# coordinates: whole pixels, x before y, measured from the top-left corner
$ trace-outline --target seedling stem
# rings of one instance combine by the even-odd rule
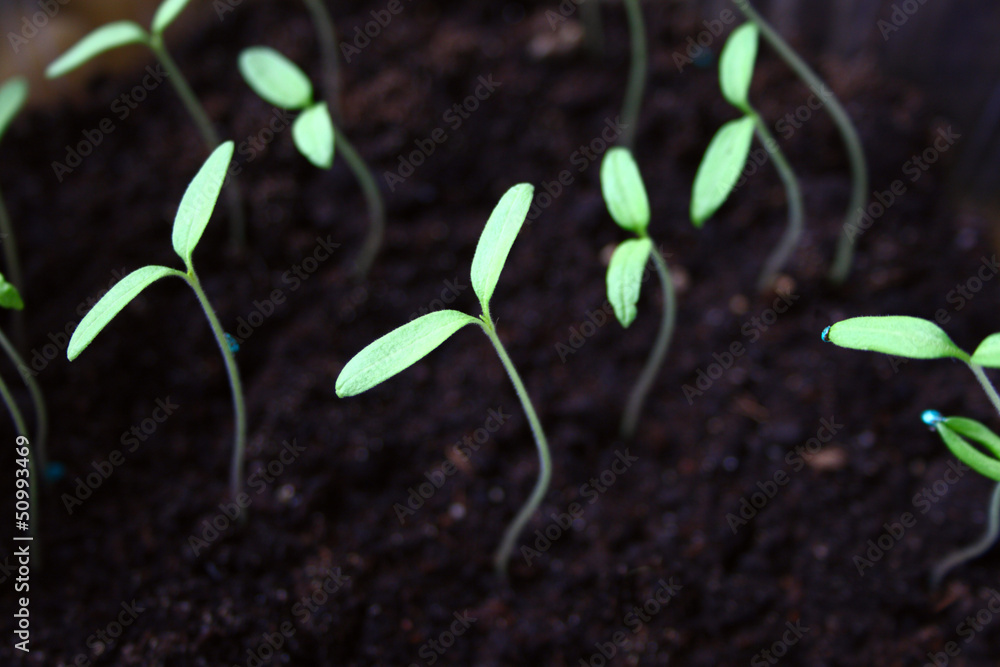
[[[628,21],[631,49],[631,62],[622,113],[623,123],[622,146],[633,150],[641,104],[645,86],[648,65],[647,47],[644,22],[639,0],[625,0],[624,3]]]

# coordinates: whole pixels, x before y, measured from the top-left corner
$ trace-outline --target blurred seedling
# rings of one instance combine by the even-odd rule
[[[300,68],[279,52],[269,47],[256,46],[246,49],[239,55],[239,69],[247,84],[266,102],[280,108],[301,112],[292,124],[292,139],[298,151],[315,166],[322,169],[331,169],[334,160],[335,144],[354,174],[364,194],[368,206],[370,221],[369,231],[355,269],[355,276],[362,279],[366,276],[381,245],[385,226],[383,202],[378,186],[368,167],[352,145],[334,123],[327,102],[315,100],[312,83]]]
[[[630,393],[621,425],[621,434],[628,439],[634,435],[640,413],[653,382],[665,359],[673,332],[676,315],[676,300],[673,285],[666,262],[648,235],[647,230],[651,218],[647,194],[639,170],[629,150],[618,147],[609,150],[603,159],[600,176],[603,195],[611,217],[622,228],[637,235],[618,245],[611,257],[606,278],[608,298],[621,325],[627,329],[637,317],[637,305],[645,272],[651,256],[661,284],[664,301],[662,319],[659,332],[643,371]]]
[[[126,20],[113,22],[95,29],[48,66],[45,74],[49,79],[60,77],[78,68],[104,52],[132,44],[141,44],[149,48],[162,66],[167,76],[193,120],[209,151],[215,151],[220,145],[221,141],[211,121],[164,44],[164,33],[186,7],[191,0],[164,0],[156,9],[149,32],[135,22]],[[227,186],[228,207],[231,242],[238,247],[244,246],[246,241],[246,227],[243,212],[241,196],[235,178]]]
[[[14,228],[2,197],[0,195],[0,244],[3,248],[6,273],[9,278],[9,283],[19,290],[24,288],[22,271]],[[8,80],[0,88],[0,140],[18,113],[19,113],[28,97],[29,85],[25,78],[18,76]],[[19,308],[13,315],[14,338],[23,349],[25,341],[24,320]]]
[[[480,237],[471,266],[471,283],[481,305],[482,314],[477,318],[456,310],[442,310],[419,317],[376,340],[348,361],[336,380],[337,396],[348,397],[362,393],[411,366],[439,346],[459,329],[469,324],[478,325],[490,340],[510,377],[533,432],[539,459],[539,476],[529,498],[506,530],[494,558],[495,571],[505,578],[509,556],[520,533],[543,499],[549,485],[551,474],[551,459],[546,438],[524,385],[498,336],[490,312],[490,301],[510,250],[525,219],[531,203],[534,189],[530,184],[518,184],[507,191],[491,214]]]
[[[911,359],[930,359],[949,358],[961,360],[969,367],[999,415],[1000,397],[985,373],[984,368],[1000,368],[1000,333],[993,334],[984,339],[971,355],[954,344],[943,330],[930,320],[908,316],[852,317],[828,327],[822,332],[822,340],[850,349],[878,352]],[[980,474],[996,482],[989,506],[987,530],[980,540],[970,546],[954,551],[932,568],[931,584],[935,589],[950,570],[982,554],[994,544],[1000,531],[1000,438],[981,422],[961,417],[944,417],[935,410],[925,410],[921,420],[939,434],[945,444],[958,459]]]
[[[89,311],[75,330],[69,342],[67,356],[70,361],[74,360],[121,310],[151,284],[165,277],[179,277],[193,290],[204,312],[223,357],[230,385],[234,410],[235,443],[232,458],[230,476],[230,494],[235,498],[242,489],[241,478],[246,438],[246,413],[240,376],[229,341],[203,289],[193,265],[193,253],[210,219],[218,199],[234,150],[234,142],[228,141],[215,150],[205,162],[187,188],[181,201],[173,224],[172,237],[173,249],[185,264],[186,272],[163,266],[149,265],[131,272],[114,285]]]

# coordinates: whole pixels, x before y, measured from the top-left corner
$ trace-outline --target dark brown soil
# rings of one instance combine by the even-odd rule
[[[43,497],[44,568],[31,571],[31,655],[13,650],[13,577],[2,587],[3,662],[30,665],[625,665],[773,665],[761,651],[803,665],[921,665],[953,640],[961,655],[948,664],[992,665],[1000,656],[996,627],[962,625],[997,584],[995,552],[957,571],[940,593],[927,590],[926,575],[936,559],[982,532],[990,483],[970,472],[943,487],[952,457],[918,419],[926,407],[994,422],[989,405],[967,370],[945,362],[905,363],[826,346],[818,333],[834,320],[861,314],[949,315],[948,332],[967,349],[996,329],[994,283],[960,306],[948,295],[993,256],[985,220],[960,211],[944,190],[947,156],[911,183],[902,166],[949,124],[875,68],[829,64],[825,73],[860,125],[876,190],[906,178],[907,192],[862,235],[852,279],[838,290],[824,282],[848,189],[846,162],[833,124],[819,112],[782,145],[801,176],[808,214],[806,236],[781,284],[792,305],[775,317],[776,295],[752,292],[757,272],[785,222],[785,199],[774,170],[765,166],[701,232],[687,221],[690,183],[713,130],[733,115],[718,93],[714,67],[675,69],[673,57],[703,26],[680,8],[648,5],[651,68],[636,154],[650,191],[654,238],[663,245],[680,288],[678,331],[632,444],[617,439],[617,420],[659,325],[660,293],[648,283],[633,327],[586,324],[605,301],[603,256],[623,236],[603,209],[596,161],[580,172],[577,148],[594,140],[618,113],[629,56],[621,8],[606,8],[606,58],[594,61],[579,50],[539,60],[530,55],[531,40],[552,38],[541,3],[404,3],[404,11],[344,69],[345,131],[380,175],[440,126],[449,137],[403,184],[385,192],[389,216],[386,244],[367,283],[352,284],[348,271],[367,230],[364,201],[343,161],[324,174],[296,155],[287,131],[242,166],[252,236],[248,253],[226,253],[226,219],[220,209],[194,259],[208,294],[231,332],[277,289],[285,299],[244,342],[238,354],[250,415],[248,520],[241,526],[224,519],[233,418],[222,362],[193,296],[178,280],[151,287],[71,365],[62,351],[38,373],[52,412],[52,456],[67,472]],[[141,76],[94,80],[86,104],[25,115],[4,140],[0,182],[18,229],[27,276],[28,349],[42,353],[119,272],[154,262],[178,266],[168,242],[174,207],[206,154],[169,85],[157,88],[60,184],[51,169]],[[353,353],[454,289],[454,307],[479,314],[467,277],[476,241],[493,205],[511,184],[553,182],[567,169],[574,181],[520,234],[493,301],[499,331],[532,396],[552,446],[555,476],[544,505],[521,542],[535,548],[538,531],[561,535],[529,564],[515,555],[508,583],[494,578],[490,560],[504,528],[529,493],[538,471],[530,431],[508,379],[486,338],[465,329],[415,367],[356,399],[337,399],[333,380]],[[320,76],[311,25],[298,5],[248,2],[219,22],[206,2],[203,28],[175,45],[175,55],[221,130],[239,142],[265,128],[272,111],[239,80],[234,59],[242,47],[270,43]],[[771,123],[805,103],[809,94],[765,48],[752,95]],[[117,448],[126,461],[69,515],[62,499]],[[401,525],[396,509],[451,456],[459,469]],[[908,511],[916,521],[861,577],[855,560]],[[502,84],[455,130],[442,117],[489,75]],[[179,407],[131,453],[121,435],[155,414],[158,398]],[[745,352],[690,403],[684,394],[736,341]],[[313,254],[319,237],[341,246],[298,285],[284,276]],[[451,445],[491,425],[491,409],[509,416],[466,462]],[[350,36],[382,3],[354,3],[335,12],[340,31]],[[727,517],[764,487],[775,496],[734,534]],[[837,433],[807,465],[785,458],[832,423]],[[602,493],[592,484],[626,452],[637,459]],[[946,491],[924,514],[913,497],[936,482]],[[575,502],[584,510],[567,531],[551,520]],[[116,633],[119,616],[129,623],[106,645],[94,633]],[[212,541],[205,525],[229,525]],[[211,542],[195,555],[191,536]]]

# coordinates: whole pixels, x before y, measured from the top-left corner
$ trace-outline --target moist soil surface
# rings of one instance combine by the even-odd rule
[[[385,244],[366,281],[352,281],[351,268],[368,228],[364,199],[342,159],[328,173],[312,168],[295,152],[289,132],[263,133],[275,112],[245,87],[234,66],[241,47],[271,44],[321,77],[312,25],[299,7],[266,1],[240,6],[220,20],[206,3],[194,33],[171,39],[175,57],[223,134],[235,138],[251,238],[246,251],[228,251],[224,199],[195,256],[196,267],[226,329],[243,340],[237,355],[250,412],[245,521],[232,521],[227,485],[233,413],[222,360],[193,294],[178,280],[148,288],[73,364],[65,360],[65,332],[116,277],[149,263],[179,266],[168,241],[175,206],[206,153],[169,84],[155,89],[123,119],[110,106],[143,76],[94,77],[79,101],[22,115],[4,141],[0,180],[17,231],[27,276],[25,348],[50,403],[52,456],[66,471],[44,489],[40,521],[42,561],[30,570],[31,653],[13,650],[14,572],[2,588],[3,663],[33,665],[765,665],[919,665],[952,646],[951,664],[982,665],[1000,657],[989,599],[1000,557],[994,552],[955,571],[936,592],[926,582],[934,562],[982,534],[991,482],[961,467],[919,419],[924,408],[993,422],[990,405],[965,367],[944,361],[910,362],[836,348],[820,341],[822,328],[844,317],[873,314],[945,315],[948,334],[967,350],[996,329],[995,256],[985,219],[960,209],[945,191],[948,155],[913,179],[905,164],[949,126],[913,92],[865,62],[819,64],[860,128],[876,191],[901,178],[906,190],[860,235],[852,277],[840,288],[826,281],[848,194],[848,168],[837,132],[825,112],[815,112],[780,143],[802,179],[807,215],[805,236],[775,291],[756,293],[756,275],[786,222],[785,191],[770,165],[763,165],[701,231],[687,221],[690,187],[700,157],[716,128],[736,115],[721,98],[710,61],[678,68],[674,59],[705,26],[684,8],[648,5],[650,72],[635,153],[650,192],[653,237],[667,255],[680,299],[676,334],[631,443],[618,437],[618,418],[660,326],[661,295],[654,279],[644,287],[635,323],[626,331],[605,313],[604,270],[611,247],[626,237],[605,212],[598,181],[600,155],[618,116],[628,62],[627,28],[619,6],[606,7],[604,58],[591,58],[566,27],[551,30],[542,5],[463,3],[410,4],[343,68],[343,129],[379,176],[389,212]],[[543,505],[523,534],[504,582],[492,573],[492,551],[537,478],[537,459],[528,423],[490,342],[472,328],[462,330],[416,366],[357,398],[338,399],[333,382],[347,360],[375,338],[442,303],[478,315],[468,271],[480,231],[502,192],[517,182],[535,183],[538,206],[514,246],[492,303],[498,330],[531,395],[552,446],[554,476]],[[810,93],[764,46],[751,97],[771,124],[805,105]],[[51,165],[109,116],[115,129],[59,182]],[[440,127],[448,139],[390,188],[384,177]],[[334,12],[341,33],[350,36],[382,6],[353,3]],[[478,88],[482,98],[465,114],[444,115]],[[4,564],[14,565],[12,541],[4,540]]]

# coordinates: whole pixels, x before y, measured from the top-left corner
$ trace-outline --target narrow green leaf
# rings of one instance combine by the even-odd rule
[[[749,111],[748,95],[756,60],[759,29],[752,23],[746,23],[734,30],[728,39],[720,56],[719,72],[720,76],[720,85],[723,95],[730,103],[744,111]]]
[[[485,313],[511,248],[526,217],[533,197],[534,187],[526,182],[514,186],[505,193],[491,214],[479,239],[471,267],[471,282]]]
[[[859,350],[879,352],[902,357],[918,359],[955,358],[965,361],[969,361],[969,356],[952,342],[945,332],[932,322],[919,318],[907,316],[873,316],[853,318],[836,323],[825,331],[822,339],[842,347]]]
[[[175,251],[190,269],[192,261],[192,254],[210,219],[220,193],[234,150],[233,141],[228,141],[216,148],[202,166],[189,185],[180,203],[174,222],[172,233],[172,241]]]
[[[310,107],[300,114],[293,123],[292,130],[293,140],[299,152],[309,160],[314,166],[324,169],[330,169],[333,163],[335,138],[333,123],[325,101]]]
[[[985,425],[980,422],[968,418],[958,417],[949,417],[943,422],[946,426],[954,431],[979,443],[991,452],[995,457],[1000,458],[1000,437]]]
[[[282,108],[294,110],[304,109],[312,104],[313,94],[313,87],[305,73],[290,60],[276,50],[269,47],[258,46],[245,49],[239,56],[238,67],[248,85],[262,98],[269,103]]]
[[[435,349],[460,328],[470,323],[478,323],[477,319],[456,310],[442,310],[422,316],[394,330],[365,347],[346,364],[336,380],[336,392],[339,397],[348,397],[362,393],[411,366]]]
[[[108,291],[86,315],[74,331],[68,345],[67,356],[70,361],[74,360],[118,313],[144,289],[152,283],[162,278],[175,275],[184,278],[185,274],[167,267],[151,265],[139,269],[125,276]]]
[[[159,6],[153,18],[150,31],[154,34],[162,34],[167,28],[188,5],[191,0],[164,0]]]
[[[690,213],[693,224],[700,228],[706,220],[711,217],[726,200],[734,187],[747,160],[754,131],[754,119],[748,116],[725,123],[712,139],[697,171],[693,187]]]
[[[971,357],[971,361],[981,366],[993,368],[1000,368],[1000,333],[996,333],[989,336],[982,341],[976,349]]]
[[[49,65],[46,71],[46,77],[51,79],[64,75],[82,65],[96,56],[106,51],[130,44],[148,44],[149,35],[142,27],[132,21],[117,21],[102,26],[93,31],[83,38],[55,61]]]
[[[959,435],[946,425],[951,419],[936,424],[935,428],[946,445],[958,459],[979,473],[995,481],[1000,481],[1000,461],[994,458],[989,457],[967,442]]]
[[[648,262],[652,247],[652,241],[648,238],[626,240],[618,246],[612,256],[608,269],[606,278],[608,298],[612,305],[615,315],[623,327],[628,328],[637,316],[637,303],[640,293],[643,273]]]
[[[638,234],[644,234],[650,220],[650,210],[646,191],[637,165],[630,151],[626,148],[614,147],[607,152],[602,162],[600,176],[602,191],[609,213],[620,227]]]
[[[3,275],[0,275],[0,307],[8,309],[19,310],[23,310],[24,304],[21,295],[14,285],[7,281]]]
[[[5,133],[13,119],[23,106],[28,96],[29,86],[27,81],[24,77],[16,76],[4,83],[0,90],[0,138]]]

